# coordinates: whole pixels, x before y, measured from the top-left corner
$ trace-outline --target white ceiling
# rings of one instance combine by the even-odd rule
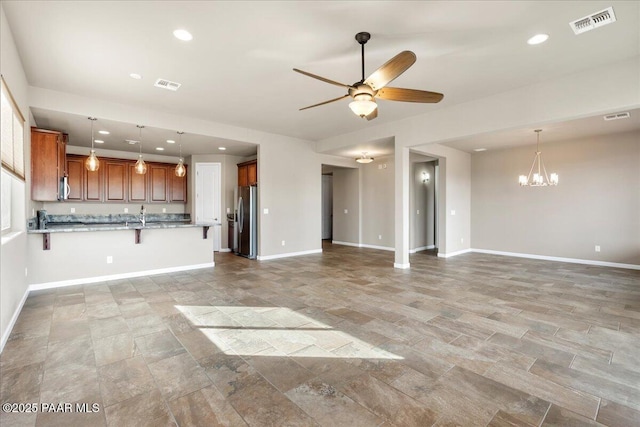
[[[30,85],[119,103],[311,140],[318,140],[477,99],[560,76],[637,56],[640,49],[640,1],[486,1],[296,2],[84,1],[8,1],[2,0]],[[346,100],[303,111],[297,109],[342,95],[345,90],[293,72],[293,67],[349,84],[360,79],[360,49],[353,35],[366,30],[373,36],[366,46],[366,75],[402,50],[413,50],[419,59],[391,85],[445,93],[444,101],[436,105],[379,101],[379,117],[371,123],[350,113]],[[618,22],[575,36],[567,23],[610,6],[614,8]],[[73,141],[87,141],[88,127],[78,118],[61,117],[42,109],[33,115],[39,121],[60,129],[64,119],[71,123]],[[183,83],[177,93],[152,87],[157,77]],[[525,40],[539,32],[549,33],[550,39],[542,45],[528,46]],[[178,41],[171,33],[176,28],[187,28],[195,38],[189,42]],[[224,141],[210,140],[202,144],[213,149]],[[125,135],[134,123],[124,123],[118,137]],[[132,71],[144,75],[142,81],[129,78]],[[158,130],[158,139],[175,130]],[[335,153],[349,156],[363,147],[354,147],[347,153]]]

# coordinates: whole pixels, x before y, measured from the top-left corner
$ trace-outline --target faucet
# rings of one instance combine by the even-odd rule
[[[146,211],[144,207],[144,205],[141,206],[140,215],[140,221],[143,227],[145,226],[146,222],[146,216],[145,218]]]

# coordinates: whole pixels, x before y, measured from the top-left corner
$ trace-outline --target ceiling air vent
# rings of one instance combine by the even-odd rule
[[[587,16],[574,21],[569,24],[576,35],[583,33],[608,24],[615,22],[616,18],[612,7]]]
[[[158,78],[154,84],[155,87],[157,87],[173,91],[177,91],[177,90],[181,85],[180,83],[174,82],[164,79]]]
[[[622,112],[624,113],[620,113],[612,114],[604,116],[604,120],[607,121],[630,118],[630,116],[629,112]]]

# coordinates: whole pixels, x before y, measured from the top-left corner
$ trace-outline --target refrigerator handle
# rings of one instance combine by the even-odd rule
[[[243,230],[244,210],[243,207],[243,200],[241,196],[238,201],[238,231],[241,233]]]

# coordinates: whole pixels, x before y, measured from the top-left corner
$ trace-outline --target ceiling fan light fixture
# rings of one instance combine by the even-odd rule
[[[377,107],[377,102],[373,101],[373,97],[369,94],[360,94],[355,96],[353,101],[349,104],[350,109],[357,115],[362,118],[364,118],[373,112]]]

